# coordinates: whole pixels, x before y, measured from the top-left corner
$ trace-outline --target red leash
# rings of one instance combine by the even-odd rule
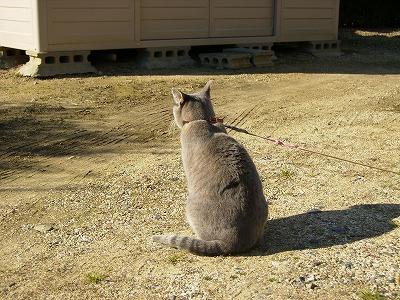
[[[275,139],[270,137],[261,136],[253,133],[251,133],[244,129],[233,126],[223,124],[225,127],[238,132],[262,139],[272,142],[279,146],[281,146],[292,149],[297,149],[306,152],[318,155],[337,160],[357,165],[384,172],[395,174],[400,176],[400,172],[389,170],[382,168],[369,165],[362,163],[357,162],[331,155],[320,152],[307,149],[299,145],[287,143],[283,140],[279,139]],[[219,121],[224,119],[218,118]]]

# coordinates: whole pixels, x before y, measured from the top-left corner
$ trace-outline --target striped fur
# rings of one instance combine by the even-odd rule
[[[153,237],[153,241],[172,247],[186,250],[192,253],[197,255],[210,256],[217,256],[225,254],[223,248],[224,248],[222,242],[217,240],[211,241],[206,241],[190,237],[185,236],[171,235],[158,235]]]

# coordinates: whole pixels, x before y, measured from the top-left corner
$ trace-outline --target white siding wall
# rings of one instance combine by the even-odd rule
[[[45,52],[51,51],[108,49],[194,45],[200,45],[230,43],[247,43],[269,41],[312,41],[337,39],[339,0],[0,0],[0,46]],[[277,12],[277,37],[273,37],[275,8]]]
[[[35,35],[33,23],[33,8],[32,4],[36,1],[26,0],[0,0],[0,46],[2,46],[26,50],[35,48]]]

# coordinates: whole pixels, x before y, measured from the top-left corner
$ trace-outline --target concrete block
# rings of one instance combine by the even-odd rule
[[[202,65],[205,66],[218,68],[225,69],[235,69],[248,68],[253,66],[250,60],[252,56],[248,53],[235,53],[225,52],[223,53],[208,53],[200,54],[199,57]]]
[[[277,58],[275,55],[274,50],[273,52],[272,48],[274,44],[272,43],[255,43],[251,44],[237,44],[236,46],[239,48],[244,48],[258,50],[271,51],[273,55],[272,56],[272,60],[276,60]]]
[[[4,47],[0,47],[0,69],[6,69],[14,67],[18,65],[26,63],[29,59],[24,50],[15,49],[11,48]]]
[[[58,75],[72,74],[93,73],[97,72],[95,68],[91,64],[88,59],[90,51],[75,51],[57,52],[39,53],[28,51],[26,52],[31,59],[19,69],[19,74],[24,76],[39,77],[46,77]]]
[[[273,44],[274,43],[254,43],[252,44],[237,44],[236,46],[240,48],[244,48],[258,50],[272,50]]]
[[[195,62],[189,55],[190,47],[166,47],[164,48],[149,48],[141,50],[137,58],[138,60],[137,62],[140,67],[147,69],[173,69],[185,67],[190,67],[194,66]]]
[[[272,66],[273,64],[273,60],[274,52],[271,50],[263,50],[248,48],[226,48],[222,51],[225,53],[247,53],[251,55],[250,61],[254,66],[259,67]]]
[[[96,52],[98,53],[91,53],[92,61],[111,62],[117,62],[118,58],[118,57],[117,53],[107,52]]]
[[[337,40],[329,41],[315,41],[309,42],[305,49],[308,52],[313,54],[313,55],[322,57],[327,56],[340,56],[341,54],[340,46],[340,42],[341,41]]]

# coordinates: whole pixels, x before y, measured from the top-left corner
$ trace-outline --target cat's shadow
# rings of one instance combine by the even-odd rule
[[[400,216],[400,204],[369,204],[367,205],[358,205],[342,210],[320,211],[301,214],[278,219],[273,219],[268,221],[264,235],[263,241],[260,246],[253,250],[247,255],[268,255],[287,251],[323,248],[338,245],[342,245],[369,238],[376,237],[389,232],[400,226],[392,220]]]

